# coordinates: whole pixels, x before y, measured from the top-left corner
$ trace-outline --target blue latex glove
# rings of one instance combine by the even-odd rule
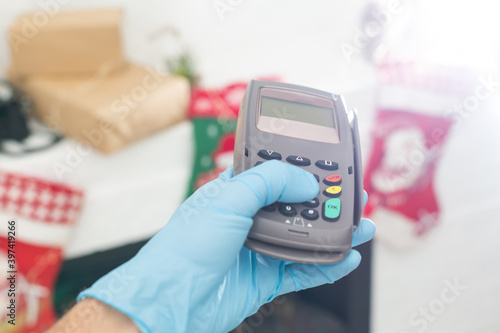
[[[82,292],[77,298],[92,297],[98,299],[128,315],[143,332],[196,332],[225,333],[236,327],[247,317],[257,312],[260,306],[280,295],[336,281],[349,273],[359,265],[361,258],[357,250],[351,250],[345,261],[332,265],[313,265],[290,263],[255,253],[242,246],[252,225],[252,216],[262,207],[277,201],[286,202],[301,202],[315,198],[319,191],[319,186],[313,175],[299,168],[276,161],[269,161],[233,177],[231,167],[218,178],[202,187],[182,204],[165,227],[156,234],[139,252],[136,256],[99,280],[90,288]],[[366,242],[373,237],[375,230],[374,224],[364,218],[354,235],[353,246]]]

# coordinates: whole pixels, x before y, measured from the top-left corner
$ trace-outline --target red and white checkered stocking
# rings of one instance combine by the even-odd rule
[[[1,317],[0,332],[42,332],[49,328],[55,320],[52,302],[54,286],[63,256],[63,250],[69,239],[81,208],[83,195],[82,191],[60,184],[53,183],[32,177],[28,177],[13,173],[0,171],[0,225],[4,226],[0,232],[0,263],[3,272],[14,271],[15,281],[15,296],[10,297],[8,292],[11,287],[11,281],[4,279],[0,279],[0,309]],[[9,234],[15,238],[15,243],[8,241],[8,221],[15,221],[15,235]],[[8,315],[12,312],[4,304],[10,304],[11,299],[15,299],[15,326],[8,322],[14,317]],[[14,254],[15,263],[8,262],[8,254]]]

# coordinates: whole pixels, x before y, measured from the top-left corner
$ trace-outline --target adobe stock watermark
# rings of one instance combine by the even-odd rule
[[[228,185],[227,179],[218,178],[207,183],[201,187],[182,204],[178,209],[179,214],[181,214],[182,218],[187,225],[194,221],[193,217],[200,215],[203,210],[207,208],[212,206],[211,204],[212,200],[218,198],[223,189],[227,187]]]
[[[399,142],[405,139],[409,140],[405,146],[414,148],[412,150],[398,153],[396,162],[397,168],[400,172],[395,175],[388,175],[383,179],[385,187],[389,190],[394,191],[406,186],[416,180],[427,164],[438,158],[441,151],[441,144],[447,134],[447,130],[438,126],[430,131],[428,136],[419,135],[409,136],[404,138],[398,137]],[[487,76],[478,76],[479,83],[475,88],[473,93],[464,98],[460,103],[456,103],[452,106],[443,111],[442,117],[451,121],[456,126],[458,126],[471,117],[474,113],[478,111],[482,103],[493,97],[500,85],[500,81],[492,73]],[[412,133],[412,129],[405,129],[406,134]],[[420,130],[413,130],[420,133]]]
[[[126,120],[132,110],[136,109],[147,97],[151,91],[155,90],[161,83],[164,79],[160,72],[155,71],[151,68],[147,68],[148,74],[143,77],[141,84],[136,85],[128,92],[123,94],[112,101],[109,107],[109,111],[110,115],[99,120],[97,126],[91,129],[82,129],[81,134],[87,140],[79,141],[74,149],[66,144],[66,153],[63,161],[52,161],[51,166],[53,171],[59,180],[62,181],[65,174],[72,172],[82,164],[84,158],[92,152],[92,146],[99,146],[103,141],[106,135],[110,135],[117,130],[118,123]]]
[[[464,120],[469,118],[473,113],[479,109],[481,103],[491,98],[496,92],[498,87],[500,87],[500,81],[493,74],[489,74],[488,77],[480,76],[478,79],[480,83],[474,90],[474,93],[464,98],[462,102],[454,104],[453,106],[445,111],[445,118],[452,119],[455,124],[457,125],[463,122]]]
[[[106,299],[112,299],[114,295],[119,294],[126,290],[131,282],[135,281],[136,279],[135,275],[130,275],[126,270],[126,266],[122,266],[108,273],[106,280],[106,285],[97,290],[97,295]]]
[[[289,112],[287,106],[285,105],[280,108],[276,107],[272,107],[271,112],[272,116],[267,116],[269,121],[263,121],[257,125],[260,130],[256,131],[256,135],[249,136],[250,142],[249,149],[249,153],[255,156],[263,147],[267,147],[273,140],[275,134],[280,134],[287,130],[294,119],[296,119],[297,115]]]
[[[178,211],[181,215],[184,221],[189,224],[193,221],[193,217],[200,215],[203,210],[211,206],[212,200],[219,198],[221,191],[229,185],[228,179],[223,179],[219,178],[205,184],[201,187],[189,198],[180,206]],[[281,108],[273,107],[270,111],[274,117],[270,117],[263,128],[254,135],[250,137],[250,141],[247,147],[248,151],[248,156],[258,156],[258,152],[271,143],[273,139],[273,134],[278,134],[285,130],[296,115],[288,112],[286,105]],[[244,166],[241,166],[241,161],[235,161],[234,167],[243,169]],[[244,157],[245,151],[240,152]],[[269,154],[272,154],[272,151],[268,150]],[[253,164],[248,167],[253,167]]]
[[[316,244],[314,250],[312,251],[311,256],[305,259],[306,263],[315,264],[318,262],[322,262],[322,263],[335,261],[339,261],[345,259],[344,255],[348,256],[351,244],[346,245],[343,250],[337,246],[335,246],[335,249],[332,249],[332,244],[338,244],[339,240],[337,235],[334,236],[330,233],[325,233],[315,238]]]
[[[342,42],[339,46],[342,53],[348,64],[350,64],[353,56],[361,53],[369,44],[370,40],[375,38],[382,34],[384,30],[390,25],[395,15],[398,15],[403,12],[403,8],[401,0],[389,0],[386,9],[380,9],[372,12],[373,20],[366,22],[362,28],[356,28],[355,33],[351,42]]]
[[[73,311],[67,314],[52,327],[48,332],[53,333],[66,333],[81,332],[83,327],[97,319],[100,313],[103,313],[106,307],[106,305],[97,300],[92,298],[88,298],[85,302],[78,303],[78,311]]]
[[[40,30],[42,28],[47,25],[56,14],[60,12],[62,5],[66,5],[72,0],[39,0],[38,4],[41,9],[32,14],[30,19],[27,17],[22,17],[21,22],[20,34],[12,32],[8,32],[8,38],[14,52],[16,54],[19,50],[20,45],[29,43],[30,40],[36,37]]]
[[[230,12],[235,11],[233,10],[242,4],[243,0],[216,0],[214,1],[213,1],[212,5],[217,15],[221,21],[224,21],[227,13]]]
[[[55,325],[50,332],[80,332],[80,328],[87,323],[89,323],[96,319],[105,309],[106,305],[100,301],[91,297],[87,297],[85,302],[78,303],[79,310],[71,312]],[[101,287],[96,293],[101,299],[112,299],[113,295],[121,293],[128,288],[129,284],[136,279],[133,275],[129,275],[124,268],[120,268],[114,270],[108,274],[107,283],[105,287]]]
[[[244,321],[240,324],[234,332],[237,333],[252,333],[256,331],[254,330],[264,325],[265,319],[270,317],[276,312],[276,307],[286,303],[286,296],[279,296],[272,301],[263,305],[255,314],[249,317]]]
[[[418,308],[418,310],[410,314],[408,321],[409,325],[417,331],[415,332],[421,333],[425,331],[429,326],[437,320],[439,316],[445,312],[447,308],[459,298],[467,288],[467,286],[461,283],[456,277],[452,282],[448,280],[443,281],[444,286],[439,294],[439,296],[431,300],[426,304]],[[409,333],[409,331],[399,332],[402,333]]]

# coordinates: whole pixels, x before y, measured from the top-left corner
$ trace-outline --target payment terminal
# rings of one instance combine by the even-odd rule
[[[345,258],[351,247],[353,232],[360,222],[363,200],[362,169],[357,119],[354,111],[347,113],[342,96],[307,87],[277,82],[252,80],[248,85],[240,107],[237,125],[234,155],[234,175],[270,160],[277,160],[297,166],[313,174],[319,184],[320,190],[317,197],[302,203],[277,202],[262,208],[254,217],[254,222],[245,244],[246,247],[259,253],[283,260],[301,263],[329,264],[341,261]]]

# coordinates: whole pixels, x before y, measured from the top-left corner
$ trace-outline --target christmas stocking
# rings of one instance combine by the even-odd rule
[[[240,105],[247,86],[247,82],[241,82],[229,85],[221,89],[217,89],[209,90],[198,88],[192,92],[189,112],[189,116],[192,120],[194,129],[195,154],[192,175],[188,190],[188,196],[192,194],[195,190],[210,181],[218,177],[218,175],[233,163],[233,157],[236,123]],[[273,77],[271,78],[263,78],[263,80],[270,80],[279,81],[279,79]]]
[[[370,157],[366,163],[364,185],[369,195],[369,200],[365,208],[365,214],[377,220],[377,238],[400,248],[407,248],[417,243],[422,236],[426,235],[438,224],[440,213],[439,201],[436,194],[434,184],[435,173],[440,161],[443,146],[448,136],[453,120],[446,110],[463,98],[469,89],[463,78],[469,77],[466,69],[440,65],[411,62],[386,61],[379,66],[380,86],[377,95],[378,109],[376,113],[372,134],[373,145]]]
[[[440,155],[442,145],[445,140],[450,124],[448,120],[419,113],[397,110],[379,110],[375,122],[375,129],[373,135],[373,147],[372,154],[368,162],[365,177],[365,189],[369,194],[370,198],[365,210],[368,216],[377,208],[384,208],[402,214],[413,226],[413,235],[419,236],[425,233],[438,222],[439,208],[433,186],[435,171]]]
[[[52,305],[53,289],[63,257],[63,250],[72,232],[82,201],[82,192],[64,185],[52,183],[36,178],[0,171],[0,217],[2,228],[0,236],[0,260],[3,272],[7,272],[7,279],[0,279],[1,320],[0,325],[0,332],[33,333],[44,332],[54,323],[55,317]]]

